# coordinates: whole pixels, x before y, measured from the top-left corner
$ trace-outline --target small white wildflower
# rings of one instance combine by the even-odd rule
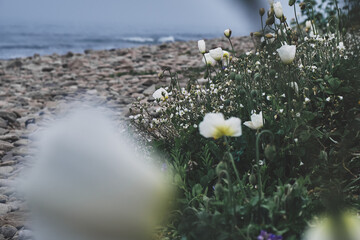
[[[330,97],[327,97],[326,100],[328,103],[330,101]]]

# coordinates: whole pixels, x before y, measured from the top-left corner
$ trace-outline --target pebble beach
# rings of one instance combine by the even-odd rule
[[[169,86],[171,79],[166,77],[159,79],[158,74],[165,67],[170,67],[172,72],[179,72],[180,85],[185,85],[187,80],[186,75],[187,69],[194,68],[203,71],[204,67],[201,54],[199,53],[196,40],[188,42],[179,42],[125,49],[116,49],[96,51],[87,50],[82,54],[77,54],[70,52],[65,55],[54,54],[45,56],[35,55],[31,57],[7,60],[0,60],[0,223],[0,239],[33,239],[31,228],[27,221],[27,209],[26,204],[16,190],[16,180],[24,169],[31,164],[36,152],[33,148],[31,135],[46,125],[47,119],[52,119],[70,103],[78,101],[83,102],[91,101],[96,104],[109,108],[118,116],[119,120],[126,120],[129,114],[129,108],[134,101],[139,98],[143,101],[154,101],[152,95],[156,88]],[[247,52],[253,49],[254,45],[250,37],[234,37],[232,39],[235,50],[239,53]],[[218,47],[229,49],[228,39],[224,38],[206,40],[207,49]]]

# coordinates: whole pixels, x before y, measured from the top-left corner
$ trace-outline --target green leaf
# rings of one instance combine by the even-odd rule
[[[201,185],[199,184],[195,184],[192,189],[192,194],[194,197],[199,195],[201,194],[203,189]]]

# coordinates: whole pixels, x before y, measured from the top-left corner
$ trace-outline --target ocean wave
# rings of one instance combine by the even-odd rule
[[[158,40],[158,42],[162,43],[169,42],[175,42],[175,40],[174,36],[168,36],[166,37],[160,37]]]
[[[129,42],[144,43],[153,43],[155,40],[153,38],[147,37],[124,37],[126,38],[121,38],[121,40]]]

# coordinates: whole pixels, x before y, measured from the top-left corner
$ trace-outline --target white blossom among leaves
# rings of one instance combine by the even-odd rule
[[[277,51],[279,54],[281,61],[285,64],[291,64],[294,60],[296,52],[296,46],[294,45],[286,45],[286,44],[281,47],[282,48],[277,49]]]
[[[202,60],[205,64],[212,66],[215,66],[217,62],[215,61],[217,60],[213,59],[209,53],[205,53],[207,54],[204,54],[204,56]]]
[[[228,118],[230,119],[225,120],[223,114],[221,113],[207,113],[204,118],[202,122],[199,125],[199,130],[201,135],[207,138],[212,138],[217,139],[223,137],[221,136],[226,136],[237,137],[242,135],[241,120],[238,118],[234,117]]]
[[[160,100],[165,101],[168,97],[169,96],[167,91],[163,88],[160,88],[158,89],[154,92],[152,96],[157,100]]]
[[[251,121],[248,121],[244,122],[244,125],[250,128],[255,130],[259,129],[263,127],[263,116],[261,111],[259,114],[254,113],[254,114],[251,115]]]
[[[210,50],[209,53],[212,58],[217,61],[221,61],[223,57],[223,52],[222,48],[218,47],[218,48]]]

